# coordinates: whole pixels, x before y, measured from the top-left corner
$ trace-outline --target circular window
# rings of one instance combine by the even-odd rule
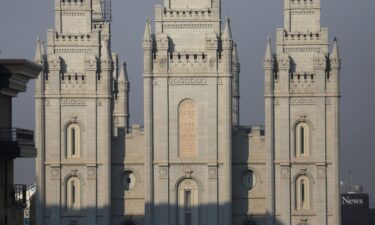
[[[251,170],[249,170],[245,172],[242,177],[242,183],[246,189],[251,190],[253,189],[256,183],[256,177],[253,171]]]
[[[133,189],[136,183],[136,178],[135,174],[131,171],[125,171],[125,172],[122,176],[122,184],[125,190],[129,190]]]

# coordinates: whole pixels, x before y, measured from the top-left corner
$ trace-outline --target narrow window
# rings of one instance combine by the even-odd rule
[[[73,123],[73,124],[68,125],[66,131],[66,143],[67,149],[66,147],[67,153],[67,158],[79,158],[80,156],[80,129],[78,125],[78,124]]]
[[[310,198],[309,185],[309,181],[308,177],[303,175],[303,176],[298,177],[296,180],[295,192],[296,202],[296,210],[306,210],[310,209]]]
[[[71,192],[71,200],[73,207],[76,203],[76,190],[75,183],[73,180],[71,183],[72,194]]]
[[[300,131],[300,147],[301,155],[304,155],[305,153],[305,138],[304,140],[305,135],[305,131],[303,126],[301,126]]]
[[[301,204],[303,207],[304,209],[305,207],[306,200],[305,197],[305,181],[303,180],[301,180]]]
[[[66,204],[68,209],[72,210],[76,210],[80,208],[80,182],[78,178],[76,177],[72,177],[67,180],[66,200]]]
[[[185,179],[179,184],[178,189],[178,225],[198,225],[199,201],[198,186],[196,182],[192,179]]]
[[[76,139],[75,141],[76,137],[76,129],[73,127],[71,130],[72,134],[71,135],[71,146],[72,156],[75,156],[76,154],[76,147],[75,149],[76,143]]]
[[[295,131],[295,149],[296,157],[305,157],[309,156],[310,152],[309,153],[310,143],[310,130],[308,124],[304,122],[297,124]]]
[[[192,223],[192,212],[191,207],[192,209],[191,202],[191,190],[186,190],[185,193],[185,225],[191,225]]]

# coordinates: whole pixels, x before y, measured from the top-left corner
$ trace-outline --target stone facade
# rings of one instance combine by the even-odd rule
[[[340,61],[336,40],[332,53],[328,52],[328,29],[320,27],[320,0],[305,1],[285,0],[285,27],[277,30],[276,53],[272,53],[271,41],[269,39],[264,61],[265,77],[265,127],[239,126],[239,79],[240,67],[236,45],[232,37],[229,18],[222,22],[220,0],[164,0],[162,5],[156,5],[154,33],[149,19],[146,24],[142,46],[144,51],[144,128],[138,125],[129,126],[128,100],[129,86],[125,64],[120,65],[117,55],[110,52],[110,21],[105,8],[109,2],[96,0],[86,1],[56,0],[56,29],[48,31],[47,52],[38,44],[36,61],[46,67],[36,84],[36,141],[39,152],[37,160],[37,176],[38,194],[37,223],[59,225],[83,224],[208,225],[267,225],[339,225],[338,161],[339,139],[339,81]]]

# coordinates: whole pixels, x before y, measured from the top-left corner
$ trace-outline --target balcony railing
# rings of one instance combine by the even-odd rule
[[[0,128],[0,156],[12,158],[21,157],[35,157],[36,153],[34,141],[34,132],[30,130],[23,129],[17,128]]]
[[[29,143],[34,143],[34,132],[30,130],[23,129],[17,128],[0,128],[0,143],[16,142]]]
[[[26,203],[26,196],[27,186],[23,184],[16,184],[12,185],[9,185],[8,188],[7,192],[8,196],[8,206],[14,208],[19,209],[23,209],[27,206]]]

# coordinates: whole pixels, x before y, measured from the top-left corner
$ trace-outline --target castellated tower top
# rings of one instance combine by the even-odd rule
[[[293,65],[292,70],[297,73],[301,73],[305,74],[314,73],[314,61],[319,60],[323,60],[328,54],[328,29],[321,26],[321,0],[284,0],[284,27],[277,30],[276,41],[277,48],[276,51],[277,58],[284,57],[289,57]]]
[[[164,6],[165,8],[178,9],[193,9],[191,10],[198,9],[211,9],[216,8],[220,6],[220,0],[164,0]]]
[[[320,32],[320,23],[321,5],[320,0],[284,0],[284,29],[289,32]]]
[[[93,24],[111,22],[111,0],[55,0],[55,28],[58,33],[82,34],[80,33],[87,34],[92,32]]]
[[[220,4],[220,0],[163,0],[163,5],[156,5],[155,12],[155,33],[157,37],[161,36],[158,34],[164,34],[168,36],[172,45],[172,50],[183,51],[190,51],[198,53],[205,50],[207,38],[210,38],[209,35],[219,37],[221,36],[221,23]]]

